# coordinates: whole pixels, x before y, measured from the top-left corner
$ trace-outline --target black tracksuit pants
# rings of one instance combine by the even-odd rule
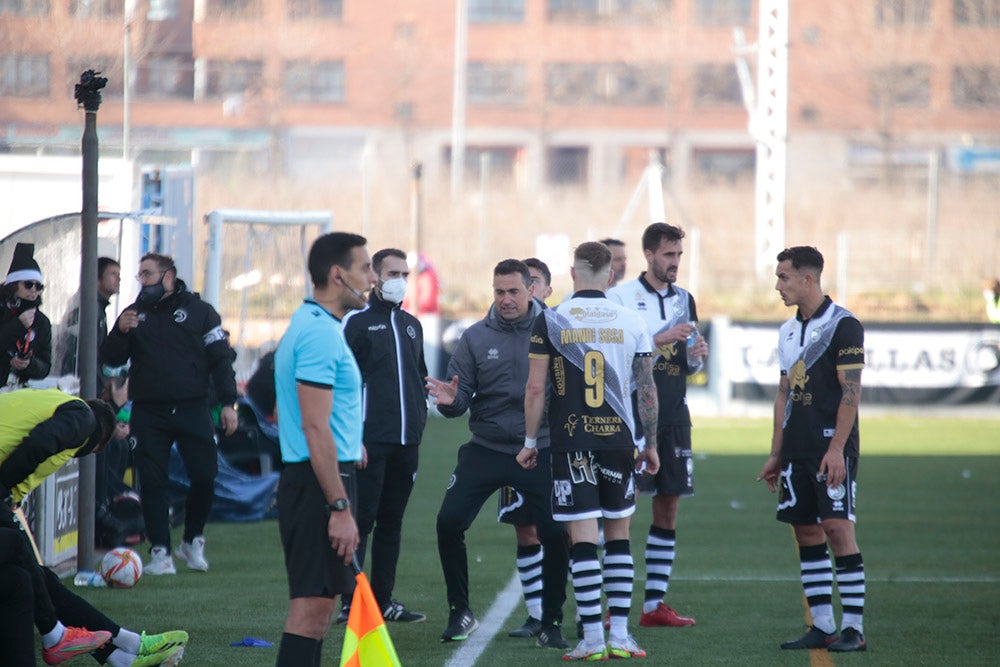
[[[543,624],[562,622],[562,605],[565,601],[569,557],[565,527],[552,519],[551,503],[552,485],[549,449],[539,450],[538,465],[532,470],[523,469],[511,454],[494,451],[470,442],[460,446],[457,464],[437,517],[438,548],[446,585],[449,606],[458,609],[470,608],[467,553],[464,536],[487,499],[502,486],[514,486],[522,493],[536,524],[540,540],[544,548],[542,568],[543,586]]]
[[[170,549],[169,503],[168,496],[168,466],[171,447],[175,442],[191,483],[186,502],[186,513],[183,540],[189,542],[195,537],[203,534],[214,496],[214,486],[217,473],[217,450],[211,418],[205,399],[196,399],[174,403],[136,403],[133,407],[130,423],[131,431],[136,440],[135,459],[140,485],[140,493],[146,530],[151,546],[164,546]]]
[[[371,584],[374,595],[382,610],[389,604],[393,593],[400,550],[403,517],[413,487],[419,459],[419,445],[366,443],[368,462],[366,468],[358,470],[356,476],[358,501],[356,513],[360,540],[357,552],[357,560],[363,569],[367,547],[368,535],[372,534],[371,557]]]

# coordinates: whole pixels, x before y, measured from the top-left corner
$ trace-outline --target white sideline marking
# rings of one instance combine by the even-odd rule
[[[873,576],[867,573],[865,582],[872,583],[983,583],[987,584],[1000,583],[1000,578],[987,576],[983,577],[922,577],[900,576]],[[686,581],[716,582],[724,583],[729,582],[763,583],[782,582],[800,582],[800,578],[791,576],[715,576],[711,575],[699,576],[679,576],[673,575],[670,580],[679,582]],[[636,581],[644,581],[637,576]]]
[[[445,667],[471,667],[496,635],[503,624],[521,600],[521,584],[516,570],[505,588],[501,591],[485,615],[480,621],[479,628],[467,639],[463,641],[451,657],[445,662]]]

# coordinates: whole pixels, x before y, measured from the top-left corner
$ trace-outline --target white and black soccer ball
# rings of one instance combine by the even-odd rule
[[[131,588],[138,582],[142,575],[143,568],[141,558],[137,552],[127,547],[118,547],[109,551],[101,560],[100,572],[108,586],[118,588]]]

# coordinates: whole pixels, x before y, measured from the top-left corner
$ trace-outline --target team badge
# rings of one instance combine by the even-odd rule
[[[843,500],[846,494],[846,490],[845,485],[841,484],[835,487],[827,487],[827,494],[830,499],[835,501],[839,501]]]
[[[182,309],[178,309],[173,313],[173,317],[176,323],[183,323],[187,318],[187,312]]]
[[[416,336],[416,332],[414,327],[412,325],[408,325],[406,329],[406,333],[411,339],[415,340]]]

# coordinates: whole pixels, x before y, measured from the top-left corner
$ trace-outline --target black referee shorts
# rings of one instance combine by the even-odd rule
[[[327,533],[328,515],[324,507],[326,500],[309,461],[285,464],[280,478],[277,495],[279,528],[285,559],[290,598],[309,597],[332,597],[351,593],[354,588],[354,575],[351,567],[332,549]],[[355,467],[354,462],[341,462],[340,467],[341,479],[353,509],[356,500]]]

